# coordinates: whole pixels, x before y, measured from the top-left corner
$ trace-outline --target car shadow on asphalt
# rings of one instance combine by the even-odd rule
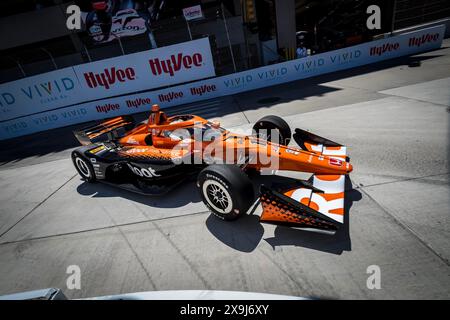
[[[206,221],[206,227],[216,238],[226,245],[238,251],[249,253],[253,251],[258,245],[263,237],[264,229],[259,220],[259,216],[255,215],[246,215],[240,218],[236,221],[228,222],[230,221],[224,221],[211,214]]]
[[[119,197],[146,205],[150,207],[165,208],[178,208],[190,203],[196,203],[202,201],[194,181],[189,181],[179,186],[178,186],[173,190],[162,196],[149,196],[136,193],[109,185],[97,182],[93,183],[82,182],[77,188],[78,193],[85,196],[90,196],[94,198],[98,198]]]
[[[351,179],[347,176],[346,183],[346,191],[344,203],[344,223],[342,227],[338,229],[334,235],[320,233],[302,230],[281,226],[276,226],[273,237],[263,239],[275,250],[277,247],[290,246],[295,246],[307,248],[338,255],[345,251],[351,251],[350,224],[350,210],[354,202],[359,201],[362,197],[361,193],[352,187]],[[253,252],[263,238],[264,232],[264,228],[259,221],[259,216],[251,214],[243,217],[236,221],[232,222],[223,221],[211,215],[207,219],[206,224],[207,228],[216,238],[226,245],[236,250],[243,252]]]

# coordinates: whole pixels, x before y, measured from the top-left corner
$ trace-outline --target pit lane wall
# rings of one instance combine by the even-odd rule
[[[148,111],[150,104],[159,103],[162,108],[209,99],[275,85],[407,55],[418,53],[440,48],[445,34],[445,24],[358,45],[298,59],[219,77],[211,78],[173,87],[103,99],[84,103],[79,102],[97,98],[152,88],[214,76],[214,71],[208,39],[195,40],[178,45],[160,48],[156,55],[146,52],[109,59],[65,69],[0,85],[0,140],[88,121],[121,115]],[[130,57],[144,53],[145,64],[138,64]],[[14,104],[8,104],[6,100],[12,92],[16,93]],[[161,61],[172,61],[172,67],[161,65]],[[49,98],[44,95],[50,91],[54,97]],[[201,54],[201,58],[193,56],[197,53]],[[115,76],[115,82],[110,80]]]

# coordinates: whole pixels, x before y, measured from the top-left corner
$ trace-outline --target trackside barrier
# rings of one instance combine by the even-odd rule
[[[0,121],[7,120],[67,106],[141,91],[144,91],[216,76],[208,37],[174,45],[74,66],[6,83],[0,85]]]
[[[347,69],[397,57],[414,54],[440,48],[445,32],[445,25],[441,25],[362,44],[273,65],[266,66],[246,71],[199,81],[164,89],[89,102],[22,117],[7,121],[0,122],[0,139],[6,139],[31,133],[114,116],[137,113],[149,110],[149,104],[158,103],[164,108],[238,93],[306,78],[336,71]],[[70,81],[63,82],[65,70],[58,70],[60,78],[59,88],[72,85]],[[78,98],[84,98],[84,91],[80,91]],[[73,80],[74,88],[80,79]],[[2,93],[0,85],[0,100]],[[160,61],[165,58],[161,56]]]

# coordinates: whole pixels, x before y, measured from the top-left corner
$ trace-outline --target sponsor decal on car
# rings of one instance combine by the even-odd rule
[[[337,166],[341,166],[343,162],[342,160],[334,158],[330,158],[329,160],[329,164],[332,165]]]
[[[253,137],[250,137],[249,140],[251,143],[251,144],[259,146],[266,146],[267,144],[268,143],[264,140]]]
[[[286,152],[294,155],[298,155],[299,153],[300,152],[290,149],[286,148],[288,149],[285,149]]]
[[[143,168],[139,168],[131,165],[128,163],[127,164],[128,166],[132,172],[141,177],[149,178],[162,176],[158,174],[157,174],[155,169],[148,167],[147,169]]]
[[[103,145],[101,145],[93,149],[89,150],[90,153],[95,154],[96,154],[104,150],[106,150],[106,147]]]
[[[148,150],[145,148],[131,148],[133,149],[129,149],[125,151],[127,154],[131,154],[142,153],[146,152]]]
[[[137,144],[135,145],[139,144],[139,142],[135,140],[136,139],[132,136],[128,138],[126,143],[131,144]]]

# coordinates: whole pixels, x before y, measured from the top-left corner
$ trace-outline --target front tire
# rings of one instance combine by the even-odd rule
[[[199,173],[197,183],[203,201],[215,216],[223,220],[230,221],[235,220],[247,212],[247,211],[254,202],[254,189],[251,181],[240,168],[234,165],[219,165],[218,164],[208,166]]]
[[[291,130],[288,124],[280,117],[272,115],[269,115],[264,117],[257,121],[253,127],[253,129],[256,133],[257,137],[266,140],[270,142],[277,142],[271,134],[275,132],[278,136],[278,144],[283,145],[288,145],[291,139]]]
[[[96,179],[94,170],[89,160],[79,152],[77,151],[73,151],[72,154],[72,160],[75,167],[80,176],[86,181],[89,182],[95,182]]]

